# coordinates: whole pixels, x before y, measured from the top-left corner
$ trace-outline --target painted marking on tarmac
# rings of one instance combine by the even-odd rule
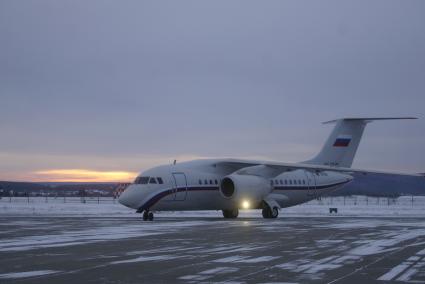
[[[395,267],[394,267],[388,272],[377,279],[378,280],[385,281],[389,281],[393,279],[408,268],[410,267],[410,264],[405,263],[401,263],[403,264],[400,264]]]
[[[425,257],[421,256],[425,254],[425,248],[416,253],[416,255],[410,257],[406,260],[400,264],[394,267],[389,271],[383,275],[376,280],[386,281],[390,281],[395,279],[396,281],[413,282],[418,282],[412,279],[417,272],[422,270],[421,268],[425,267]]]

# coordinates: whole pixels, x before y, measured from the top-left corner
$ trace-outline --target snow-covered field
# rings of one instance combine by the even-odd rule
[[[398,216],[425,216],[425,196],[408,196],[395,199],[391,198],[380,198],[361,196],[353,196],[351,197],[329,197],[311,201],[307,203],[281,210],[280,215],[322,216],[326,216],[330,215],[329,208],[338,208],[337,216]],[[125,207],[112,198],[90,199],[86,199],[84,203],[80,198],[49,198],[41,197],[21,198],[13,197],[15,198],[4,198],[0,199],[0,215],[52,215],[75,216],[90,216],[95,215],[115,217],[123,217],[136,216],[133,210]],[[156,216],[173,217],[181,216],[216,217],[222,217],[220,211],[188,211],[184,212],[158,212]],[[241,210],[240,217],[261,217],[260,210]]]

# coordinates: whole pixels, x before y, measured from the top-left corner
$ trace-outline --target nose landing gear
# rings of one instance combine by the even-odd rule
[[[238,217],[239,210],[238,209],[234,209],[232,210],[222,210],[223,216],[224,218],[229,219],[234,219]]]
[[[145,210],[143,213],[143,221],[153,221],[154,217],[154,214],[153,213],[148,211],[149,210]]]

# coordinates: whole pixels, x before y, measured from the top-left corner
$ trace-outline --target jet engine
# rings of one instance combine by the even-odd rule
[[[240,204],[244,207],[251,208],[257,207],[257,206],[263,199],[266,195],[270,193],[271,188],[267,180],[261,177],[250,175],[243,175],[233,174],[223,178],[221,182],[220,191],[224,198],[231,199]]]

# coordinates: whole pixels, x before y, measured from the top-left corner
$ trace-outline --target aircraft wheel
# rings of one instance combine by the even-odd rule
[[[279,213],[278,208],[276,207],[274,207],[271,212],[271,218],[277,218]]]
[[[153,221],[154,217],[154,214],[151,212],[149,212],[148,215],[148,219],[149,221]]]
[[[143,217],[142,215],[143,221],[147,221],[148,219],[149,212],[146,210],[143,212]]]
[[[273,209],[272,209],[268,206],[266,206],[262,211],[263,218],[277,218],[279,213],[278,209],[277,207],[273,207]]]
[[[271,211],[269,207],[268,206],[262,209],[262,214],[263,218],[270,218],[271,214]]]
[[[222,210],[222,211],[224,218],[228,218],[233,219],[238,217],[238,213],[239,213],[238,209],[235,209],[231,210]]]

